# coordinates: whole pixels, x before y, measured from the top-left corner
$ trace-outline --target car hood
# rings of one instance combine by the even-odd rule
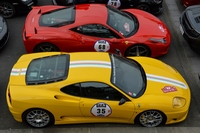
[[[133,58],[141,64],[146,74],[146,77],[147,81],[145,95],[174,95],[181,96],[186,94],[189,90],[188,84],[176,69],[168,65],[161,61],[152,58],[134,57]]]
[[[149,38],[147,37],[152,38],[150,37],[164,38],[169,35],[169,31],[166,25],[160,20],[156,17],[151,14],[141,10],[133,9],[125,9],[127,10],[122,10],[128,12],[134,15],[137,19],[139,23],[139,25],[138,30],[134,36],[131,37],[135,38],[139,37],[142,38],[140,37]]]
[[[200,32],[200,5],[194,5],[196,6],[191,6],[186,9],[185,12],[188,20],[194,29],[196,29],[196,31]]]

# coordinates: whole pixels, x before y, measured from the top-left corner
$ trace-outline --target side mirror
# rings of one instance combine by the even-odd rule
[[[121,105],[125,103],[127,101],[123,98],[121,98],[119,102],[119,105]]]
[[[119,49],[115,49],[116,54],[120,55],[121,56],[122,56],[121,51]]]

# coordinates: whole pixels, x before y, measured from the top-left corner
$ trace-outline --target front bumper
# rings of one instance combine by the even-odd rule
[[[4,46],[5,46],[8,41],[9,37],[9,33],[6,22],[5,20],[3,23],[3,28],[1,32],[0,33],[0,49]]]
[[[191,27],[188,22],[184,22],[188,20],[185,19],[187,19],[184,14],[186,13],[184,11],[179,19],[180,23],[179,27],[180,29],[180,31],[184,39],[189,43],[190,47],[196,51],[199,51],[200,54],[200,35],[196,35],[198,34],[200,34],[195,31],[196,30],[189,28]]]

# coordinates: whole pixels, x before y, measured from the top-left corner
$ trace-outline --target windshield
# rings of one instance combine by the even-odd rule
[[[129,60],[117,55],[111,54],[110,55],[110,56],[112,64],[112,69],[111,82],[120,89],[124,92],[130,96],[135,98],[141,96],[144,92],[146,88],[146,76],[144,71],[140,64],[133,60]]]
[[[108,6],[108,17],[107,24],[121,34],[125,37],[127,37],[131,35],[136,31],[137,27],[137,22],[135,18],[130,16],[124,12],[122,12],[114,8]]]
[[[67,8],[64,8],[56,10],[54,10],[50,12],[44,14],[43,13],[39,19],[39,25],[42,26],[54,27],[58,27],[73,23],[74,23],[75,19],[75,7],[71,7]]]

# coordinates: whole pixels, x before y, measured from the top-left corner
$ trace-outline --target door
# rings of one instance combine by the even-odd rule
[[[82,97],[80,100],[80,108],[83,115],[83,116],[87,117],[90,121],[95,122],[126,122],[130,120],[134,113],[134,108],[135,110],[134,104],[129,100],[127,100],[124,104],[120,105],[119,104],[121,98],[125,98],[121,93],[114,88],[106,84],[98,82],[83,82],[85,83],[81,83],[81,87]]]
[[[56,110],[59,110],[59,112],[57,113],[61,114],[59,115],[67,118],[71,118],[73,117],[78,118],[83,117],[82,113],[81,113],[79,105],[80,105],[80,89],[79,84],[70,84],[72,85],[68,85],[61,88],[60,91],[64,93],[58,94],[54,96],[57,101],[58,101],[56,105]]]
[[[108,52],[115,53],[115,50],[118,49],[122,49],[123,44],[122,46],[123,39],[122,39],[116,34],[106,27],[100,24],[86,24],[88,25],[83,25],[76,28],[73,28],[72,30],[82,35],[80,40],[81,42],[80,47],[79,45],[80,50],[86,52],[91,51],[104,52]]]

